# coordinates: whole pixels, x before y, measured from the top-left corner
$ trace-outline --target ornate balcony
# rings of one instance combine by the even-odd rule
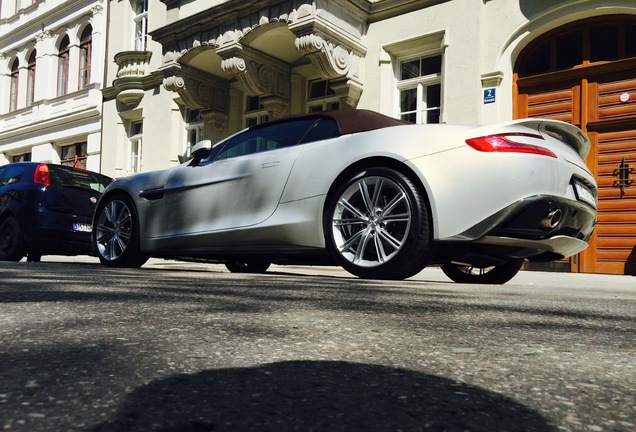
[[[148,86],[149,77],[148,70],[152,52],[148,51],[124,51],[116,54],[114,59],[119,68],[117,73],[117,77],[113,83],[117,93],[116,99],[127,106],[133,106],[138,104],[143,97]]]

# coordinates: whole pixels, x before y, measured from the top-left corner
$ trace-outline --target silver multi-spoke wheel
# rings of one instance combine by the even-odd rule
[[[363,267],[374,267],[390,261],[403,247],[407,239],[412,221],[412,211],[410,202],[405,188],[391,179],[379,176],[360,177],[352,183],[340,196],[332,216],[332,226],[334,243],[342,257],[351,263]]]
[[[122,193],[114,193],[105,197],[99,202],[94,223],[92,236],[93,248],[97,251],[99,258],[102,263],[112,267],[123,267],[132,268],[139,267],[145,263],[149,257],[146,253],[142,253],[140,249],[140,229],[139,218],[133,200],[128,196]]]
[[[96,235],[96,243],[99,254],[106,260],[111,261],[119,259],[125,252],[129,245],[131,240],[133,225],[131,212],[126,203],[120,200],[114,200],[107,203],[102,209],[97,222]]]
[[[351,273],[360,277],[366,278],[399,280],[413,276],[423,269],[435,253],[435,245],[432,240],[432,229],[429,218],[429,207],[422,188],[417,186],[408,176],[398,170],[386,167],[371,167],[357,172],[350,172],[351,176],[337,183],[328,198],[323,221],[326,245],[337,263]]]

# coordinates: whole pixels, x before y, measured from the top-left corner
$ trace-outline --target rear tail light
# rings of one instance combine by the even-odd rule
[[[50,172],[47,164],[40,164],[36,168],[34,176],[34,183],[42,184],[46,186],[50,186],[51,182],[50,181]]]
[[[543,140],[543,136],[524,133],[515,133],[513,134],[501,134],[485,136],[466,140],[467,144],[478,151],[487,152],[501,152],[524,153],[540,155],[557,158],[556,154],[550,150],[541,146],[522,142],[524,138],[530,138],[538,140]],[[516,137],[521,139],[515,140]]]

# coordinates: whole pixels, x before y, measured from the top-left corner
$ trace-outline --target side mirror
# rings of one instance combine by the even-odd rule
[[[194,147],[192,148],[191,153],[195,158],[200,159],[204,158],[210,155],[212,148],[212,142],[209,140],[203,140],[197,143],[196,143]]]

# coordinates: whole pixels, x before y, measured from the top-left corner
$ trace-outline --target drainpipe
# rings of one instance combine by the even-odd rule
[[[104,66],[102,87],[101,91],[103,91],[107,86],[108,67],[109,51],[109,42],[110,20],[110,0],[106,0],[106,14],[105,35],[104,58]],[[100,157],[99,172],[102,173],[103,151],[103,146],[104,116],[104,108],[105,104],[103,94],[102,96],[102,105],[100,117],[100,146],[99,155]]]

